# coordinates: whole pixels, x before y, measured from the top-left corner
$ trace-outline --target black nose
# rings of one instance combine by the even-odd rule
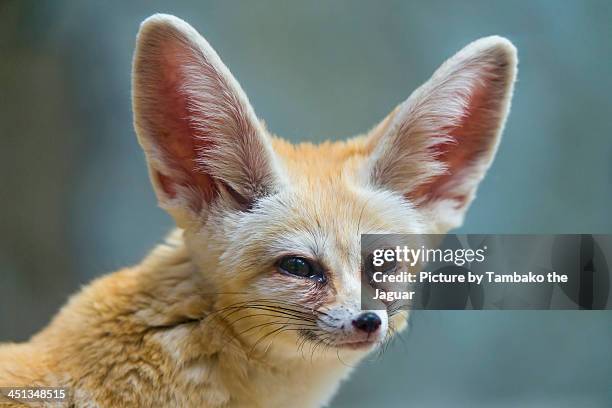
[[[370,312],[365,312],[360,315],[352,321],[353,326],[358,329],[365,332],[370,333],[374,332],[380,327],[382,323],[380,317],[376,313]]]

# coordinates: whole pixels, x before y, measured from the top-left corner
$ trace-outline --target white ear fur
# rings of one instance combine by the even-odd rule
[[[430,80],[420,87],[387,118],[369,137],[373,152],[364,171],[369,183],[377,187],[400,192],[434,218],[440,230],[446,230],[459,226],[463,221],[464,215],[475,194],[477,186],[493,160],[509,109],[516,73],[517,60],[515,47],[507,40],[501,37],[493,36],[480,39],[470,44],[444,63],[433,75]]]
[[[279,172],[269,140],[242,89],[215,52],[200,34],[184,21],[174,16],[155,14],[144,21],[138,34],[133,66],[133,100],[134,122],[139,141],[146,154],[151,177],[160,205],[174,216],[178,224],[183,224],[203,210],[217,197],[231,198],[240,205],[248,205],[253,199],[270,191],[279,181]]]

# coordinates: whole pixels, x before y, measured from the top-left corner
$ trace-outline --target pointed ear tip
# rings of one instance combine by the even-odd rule
[[[505,58],[511,65],[516,65],[518,59],[517,56],[517,49],[513,43],[507,38],[497,35],[491,35],[493,36],[484,37],[474,41],[466,47],[478,52],[491,51],[498,53],[499,57]]]
[[[140,25],[141,30],[144,29],[148,29],[161,26],[176,26],[178,25],[187,24],[185,21],[173,15],[169,14],[160,13],[156,13],[144,19]]]
[[[140,55],[140,49],[155,48],[165,41],[179,42],[185,45],[189,44],[195,49],[199,49],[203,54],[213,58],[218,58],[213,48],[201,34],[192,26],[189,23],[174,15],[157,13],[152,15],[144,20],[141,24],[137,35],[136,44],[136,55]]]
[[[138,36],[139,40],[151,33],[154,33],[161,30],[166,31],[171,31],[187,33],[191,33],[196,30],[185,21],[173,15],[160,13],[156,13],[145,19],[140,25]]]

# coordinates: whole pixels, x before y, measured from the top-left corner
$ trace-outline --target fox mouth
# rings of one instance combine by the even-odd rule
[[[339,342],[335,344],[335,347],[341,348],[345,348],[353,350],[363,350],[371,348],[378,342],[373,339],[369,340],[351,341]]]
[[[372,338],[356,340],[352,340],[348,339],[346,340],[332,341],[328,340],[324,341],[320,339],[314,331],[308,330],[303,330],[301,333],[304,337],[311,341],[316,342],[320,342],[326,345],[326,346],[340,349],[359,350],[366,350],[372,348],[380,341],[376,338]]]

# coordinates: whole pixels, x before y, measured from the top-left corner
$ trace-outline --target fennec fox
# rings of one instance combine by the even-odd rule
[[[139,265],[99,278],[74,296],[45,329],[23,344],[4,344],[0,349],[0,386],[61,386],[69,388],[71,404],[81,407],[317,407],[326,405],[357,362],[406,325],[407,312],[360,310],[360,233],[442,233],[460,225],[479,183],[493,159],[508,111],[516,72],[516,50],[505,38],[489,37],[475,41],[444,63],[425,84],[366,134],[338,142],[291,144],[269,133],[254,112],[243,90],[209,44],[188,23],[170,15],[154,15],[141,24],[133,64],[133,105],[135,129],[146,158],[159,205],[173,217],[178,228]]]

